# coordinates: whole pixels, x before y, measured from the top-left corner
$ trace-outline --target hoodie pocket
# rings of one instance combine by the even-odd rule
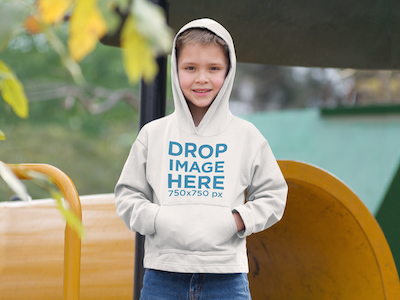
[[[155,224],[156,232],[156,242],[159,249],[168,252],[184,252],[189,251],[212,252],[215,254],[219,252],[222,254],[228,251],[232,251],[231,240],[237,229],[232,213],[229,207],[201,204],[181,204],[173,205],[161,206],[156,218]]]

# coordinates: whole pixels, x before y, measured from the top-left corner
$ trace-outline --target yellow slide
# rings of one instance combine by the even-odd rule
[[[248,238],[248,249],[250,265],[249,281],[253,299],[301,300],[306,299],[382,299],[395,300],[400,299],[400,286],[397,271],[388,245],[375,219],[354,193],[335,177],[313,166],[293,161],[278,161],[289,186],[288,204],[283,219],[272,228]],[[116,214],[113,194],[80,197],[83,223],[87,236],[82,240],[80,278],[76,285],[70,283],[80,277],[72,265],[79,260],[79,250],[68,254],[70,279],[63,283],[64,257],[64,233],[65,225],[52,200],[37,200],[30,203],[12,202],[0,203],[0,300],[39,299],[94,299],[132,299],[134,252],[134,234],[128,230]],[[68,177],[56,168],[49,166],[35,165],[31,167],[44,173],[58,174],[59,187],[65,198],[74,197],[74,188]],[[62,292],[67,284],[72,291]],[[64,193],[71,189],[69,196]]]
[[[360,200],[348,187],[335,177],[320,169],[307,164],[293,161],[278,161],[289,187],[289,193],[287,207],[283,219],[269,229],[259,234],[248,237],[248,251],[251,271],[249,277],[252,295],[254,299],[298,300],[303,299],[328,299],[353,300],[357,299],[392,300],[400,299],[400,288],[398,275],[392,255],[386,240],[376,220]]]

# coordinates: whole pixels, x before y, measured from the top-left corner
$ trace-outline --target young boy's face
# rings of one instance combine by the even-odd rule
[[[204,45],[197,43],[185,45],[180,52],[178,60],[178,76],[181,89],[185,97],[192,112],[194,107],[198,111],[203,111],[204,114],[210,106],[217,95],[224,82],[228,69],[228,61],[221,47],[212,44]]]

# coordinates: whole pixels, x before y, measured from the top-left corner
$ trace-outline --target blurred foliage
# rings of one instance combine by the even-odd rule
[[[65,95],[44,101],[30,102],[30,115],[28,120],[19,119],[4,101],[0,101],[0,126],[7,135],[7,140],[0,143],[0,158],[7,163],[46,163],[56,166],[66,173],[75,183],[79,194],[112,193],[118,178],[138,130],[138,113],[136,108],[122,101],[106,112],[95,115],[89,113],[79,101],[73,102],[72,106],[65,107]],[[69,73],[63,66],[57,53],[47,45],[45,36],[22,34],[11,41],[7,49],[0,53],[0,58],[7,62],[24,84],[28,93],[32,88],[42,84],[63,84],[75,85]],[[139,84],[131,85],[124,71],[120,49],[98,44],[95,50],[80,63],[85,78],[94,85],[104,87],[113,90],[128,89],[139,98]],[[30,195],[35,199],[48,197],[48,192],[26,181]],[[12,193],[0,180],[0,201],[9,199]],[[168,75],[168,113],[172,111],[172,93]],[[61,25],[58,29],[62,38],[66,40],[66,27]]]
[[[64,108],[65,96],[53,100],[30,102],[30,118],[26,120],[18,118],[4,101],[0,101],[0,126],[7,134],[7,140],[1,142],[0,149],[0,158],[7,163],[45,163],[53,165],[59,168],[72,178],[80,195],[112,192],[138,130],[138,115],[136,109],[124,102],[119,103],[111,109],[101,114],[95,115],[89,114],[80,102],[76,102],[68,109]],[[35,43],[35,36],[24,35],[21,42],[21,36],[11,42],[8,48],[0,54],[0,58],[5,57],[29,91],[29,87],[41,83],[57,83],[74,84],[68,73],[62,65],[58,56],[50,47]],[[130,86],[123,67],[119,49],[99,44],[94,51],[81,62],[82,71],[86,78],[94,84],[112,89],[129,88],[133,93],[138,94],[139,85]],[[35,199],[48,197],[48,193],[27,181],[29,193]],[[0,180],[0,200],[7,200],[13,194]]]
[[[0,61],[6,61],[7,65],[2,63],[0,73],[1,95],[6,102],[0,100],[0,126],[7,135],[7,140],[1,143],[0,159],[8,163],[21,163],[30,162],[51,164],[59,168],[69,175],[75,183],[80,194],[112,192],[120,171],[137,133],[137,98],[139,76],[129,79],[137,85],[129,86],[125,72],[139,74],[146,72],[148,65],[131,63],[124,68],[121,52],[131,55],[135,55],[133,44],[129,49],[122,49],[100,46],[93,52],[100,38],[105,34],[114,32],[122,22],[115,12],[116,7],[132,17],[136,23],[124,23],[123,26],[133,26],[141,39],[136,39],[136,47],[147,45],[146,58],[153,61],[158,54],[169,52],[172,41],[172,30],[166,25],[164,13],[158,6],[146,0],[61,0],[15,1],[5,0],[0,3]],[[34,95],[30,105],[30,117],[29,122],[17,118],[12,109],[20,116],[21,102],[17,102],[24,94],[22,86],[14,75],[14,71],[26,87],[27,96]],[[33,198],[42,198],[49,195],[32,184],[29,191]],[[12,193],[4,183],[0,181],[0,200],[7,200]],[[152,72],[145,76],[149,82],[155,74],[154,67]],[[95,113],[106,112],[96,115],[88,114],[88,110]],[[4,133],[0,130],[0,139],[4,139]],[[117,95],[112,91],[124,89]],[[81,61],[80,66],[74,61]],[[107,109],[114,106],[112,111]],[[142,58],[137,57],[136,62]],[[99,104],[105,104],[100,108]]]
[[[14,119],[6,124],[0,123],[8,132],[8,139],[2,142],[0,155],[5,163],[46,163],[56,166],[72,178],[80,195],[112,192],[128,153],[131,145],[136,138],[137,130],[137,113],[124,103],[120,103],[113,109],[99,116],[91,115],[77,107],[70,111],[61,110],[56,101],[51,101],[42,106],[48,115],[52,115],[52,111],[56,113],[54,117],[60,119],[56,121],[45,117],[36,105],[32,105],[32,118],[37,120],[34,122]],[[43,190],[35,188],[28,184],[30,194],[34,199],[48,197],[47,193]],[[7,200],[10,195],[10,191],[0,185],[0,200]]]
[[[15,71],[28,90],[33,87],[42,83],[51,83],[74,84],[67,71],[62,65],[58,56],[51,48],[34,41],[39,36],[21,35],[11,42],[7,50],[0,53],[0,59],[4,58]],[[74,128],[78,128],[89,134],[98,135],[102,127],[100,120],[107,122],[112,122],[116,119],[126,119],[131,117],[135,112],[134,108],[128,108],[123,104],[124,109],[118,109],[108,114],[96,116],[88,114],[84,107],[77,102],[68,110],[63,109],[65,97],[61,97],[44,101],[30,102],[30,116],[28,121],[30,125],[56,123],[67,127],[74,123],[70,120],[80,120]],[[124,71],[119,49],[102,45],[98,45],[95,51],[83,60],[81,64],[83,75],[94,84],[111,89],[127,88],[138,95],[139,85],[130,86]],[[15,116],[4,102],[0,100],[0,126],[9,123],[24,123]]]
[[[16,72],[19,78],[25,85],[29,85],[42,82],[60,82],[74,83],[68,72],[63,66],[61,61],[57,53],[49,47],[45,34],[31,35],[24,33],[11,40],[7,49],[0,53],[0,58],[7,62],[10,67]],[[120,49],[99,44],[93,52],[84,59],[81,63],[82,72],[88,82],[94,83],[109,88],[131,87],[138,91],[138,84],[130,86],[124,70]],[[61,26],[58,30],[62,39],[66,41],[67,35],[67,30],[66,26]]]
[[[157,66],[155,62],[157,55],[169,53],[172,44],[173,32],[167,25],[164,11],[157,5],[146,0],[38,0],[34,2],[28,0],[22,1],[0,0],[0,52],[4,49],[11,39],[10,47],[25,52],[29,51],[33,44],[41,54],[46,53],[49,45],[58,55],[63,65],[68,71],[74,81],[82,89],[74,93],[84,94],[90,89],[78,63],[94,50],[100,39],[107,34],[114,34],[119,27],[123,33],[120,42],[125,64],[124,66],[129,79],[133,83],[137,83],[142,76],[149,83],[157,73]],[[21,84],[6,64],[0,59],[0,93],[5,101],[12,106],[17,115],[21,117],[26,117],[27,113],[21,113],[27,108],[27,101]],[[79,100],[86,102],[88,97],[80,95]],[[107,97],[107,101],[115,101],[115,95],[108,93],[110,97],[114,96],[114,100]],[[0,139],[5,139],[4,133],[0,131]],[[41,61],[42,66],[50,61]],[[64,75],[60,74],[54,74],[56,78]],[[31,39],[26,33],[34,35]],[[124,22],[124,15],[129,21]],[[40,68],[33,71],[40,72]],[[83,104],[88,107],[87,103]]]

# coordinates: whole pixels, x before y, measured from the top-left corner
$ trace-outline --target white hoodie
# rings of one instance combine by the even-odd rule
[[[266,140],[252,124],[236,117],[231,114],[228,103],[233,84],[236,67],[236,58],[232,39],[229,33],[218,23],[209,19],[201,19],[190,22],[181,29],[177,35],[190,28],[200,27],[209,29],[227,42],[230,53],[230,70],[217,96],[198,126],[195,126],[187,104],[179,85],[174,44],[171,61],[172,84],[175,108],[173,114],[146,124],[141,130],[132,148],[115,189],[117,212],[128,228],[145,236],[145,248],[144,267],[154,269],[174,272],[195,273],[248,273],[248,264],[246,246],[246,236],[266,229],[281,219],[286,204],[287,186],[282,174]],[[232,212],[238,212],[244,221],[245,230],[238,233]]]

